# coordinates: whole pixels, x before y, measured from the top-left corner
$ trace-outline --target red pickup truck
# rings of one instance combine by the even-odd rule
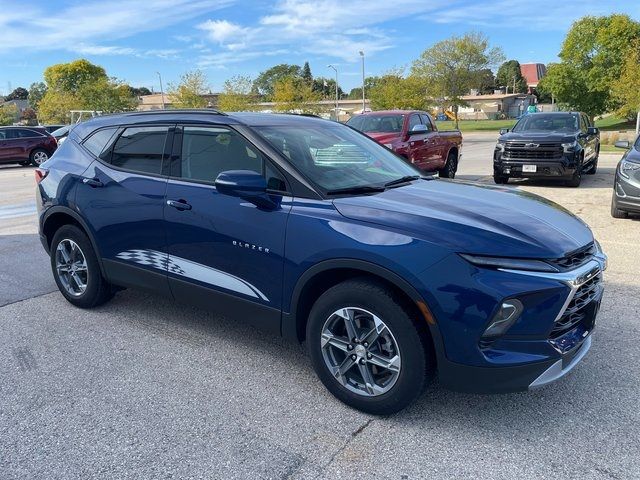
[[[353,116],[346,124],[364,133],[389,148],[422,170],[430,172],[438,171],[440,177],[454,178],[456,173],[462,146],[462,136],[459,130],[444,131],[439,132],[432,118],[428,113],[420,111],[392,110],[371,112]]]

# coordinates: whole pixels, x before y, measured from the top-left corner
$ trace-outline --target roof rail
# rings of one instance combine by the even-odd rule
[[[227,116],[225,112],[210,108],[203,108],[201,109],[165,109],[151,110],[132,112],[126,112],[133,116],[138,115],[168,114],[208,114],[206,113]]]

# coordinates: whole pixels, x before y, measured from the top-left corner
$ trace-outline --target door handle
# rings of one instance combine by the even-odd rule
[[[192,206],[184,200],[180,199],[181,200],[167,200],[166,203],[167,205],[177,209],[178,211],[191,210]]]
[[[103,183],[99,180],[96,178],[83,178],[82,182],[85,184],[90,186],[94,188],[102,187]]]

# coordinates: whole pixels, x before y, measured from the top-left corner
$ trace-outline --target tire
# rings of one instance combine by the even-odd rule
[[[418,321],[404,302],[383,285],[363,278],[345,281],[327,290],[316,302],[311,310],[306,332],[307,346],[313,367],[321,381],[332,394],[347,405],[370,414],[387,415],[400,411],[414,401],[421,393],[431,377],[435,364],[432,344],[427,332],[417,329]],[[339,367],[347,367],[343,375],[333,375]],[[357,341],[348,338],[350,332],[358,337]],[[353,322],[345,320],[344,316],[352,318]],[[347,323],[352,325],[353,330],[348,330]],[[371,382],[363,381],[366,375]]]
[[[43,149],[39,148],[33,150],[30,155],[30,162],[33,166],[37,167],[49,159],[49,153]]]
[[[628,218],[628,212],[625,211],[617,208],[617,205],[615,199],[615,194],[613,195],[611,206],[611,216],[614,218],[619,219],[623,219]]]
[[[20,166],[27,166],[31,165],[31,161],[29,160],[25,160],[27,161],[22,161],[18,162]]]
[[[566,185],[569,187],[576,188],[580,186],[582,178],[582,160],[581,160],[574,173],[570,180],[566,180]]]
[[[494,182],[497,184],[507,184],[509,180],[509,178],[508,176],[498,175],[494,174],[493,179],[494,177]]]
[[[450,152],[447,157],[447,160],[445,164],[444,168],[438,171],[439,177],[444,178],[454,179],[457,171],[457,156],[454,152]]]
[[[597,173],[598,162],[599,158],[599,146],[589,168],[585,173],[589,175],[593,175]]]
[[[64,225],[58,229],[53,238],[50,251],[50,257],[52,272],[57,285],[63,296],[72,304],[81,308],[92,308],[100,305],[113,298],[113,290],[108,282],[103,278],[96,254],[90,241],[84,232],[74,225]]]

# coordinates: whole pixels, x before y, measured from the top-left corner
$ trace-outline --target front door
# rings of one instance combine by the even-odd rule
[[[174,296],[205,307],[211,307],[228,316],[240,316],[249,322],[277,333],[280,327],[280,320],[285,232],[291,200],[282,190],[286,189],[283,178],[259,150],[236,131],[226,126],[193,126],[185,125],[177,130],[174,145],[174,161],[167,189],[164,210],[169,257],[168,262],[169,283]],[[274,195],[281,201],[279,207],[271,209],[260,208],[247,200],[223,194],[216,190],[214,183],[219,173],[231,170],[251,170],[265,175],[270,186],[282,193]]]
[[[428,170],[429,168],[428,146],[427,145],[428,135],[426,132],[417,134],[409,135],[408,139],[409,147],[409,159],[412,164],[423,170]],[[420,114],[415,113],[410,115],[407,121],[408,123],[406,131],[408,135],[416,125],[423,125],[419,115]]]

